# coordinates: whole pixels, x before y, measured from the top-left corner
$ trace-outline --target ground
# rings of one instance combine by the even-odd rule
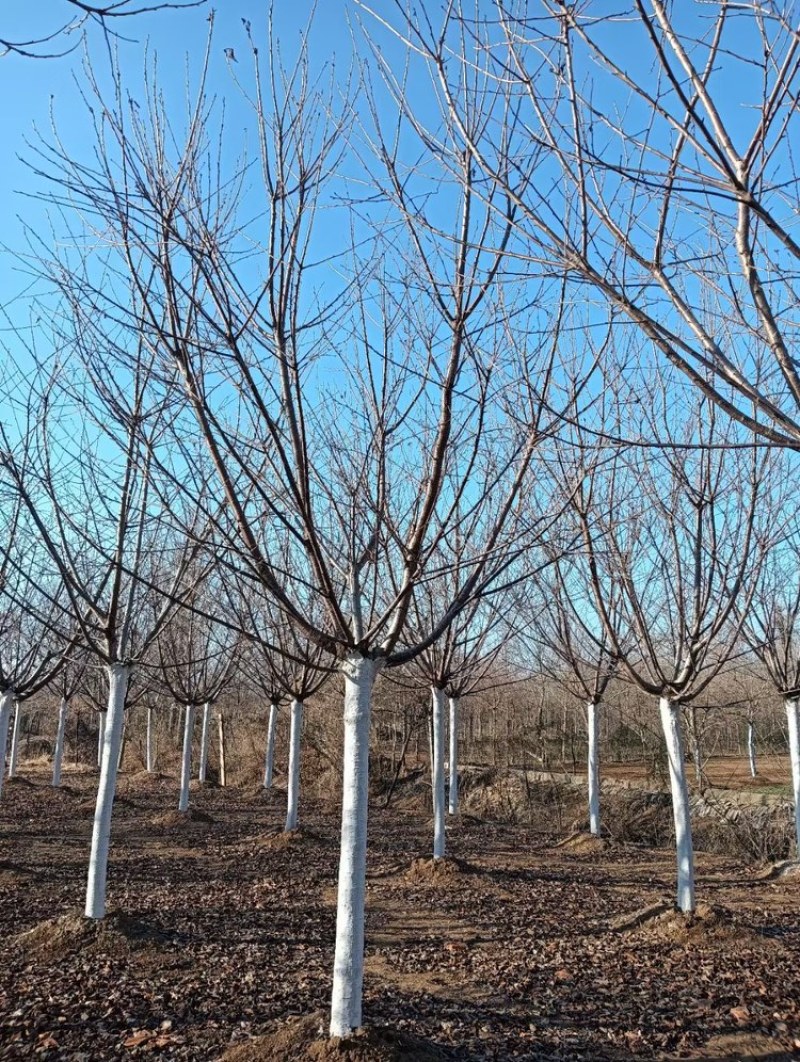
[[[676,1058],[790,1058],[794,1040],[800,1048],[800,877],[773,878],[718,856],[699,855],[701,918],[688,927],[663,903],[642,920],[631,915],[670,896],[675,879],[671,852],[561,838],[540,828],[498,825],[465,816],[447,828],[452,862],[430,871],[431,824],[419,809],[373,808],[370,822],[365,1020],[426,1041],[436,1057],[466,1060]],[[285,793],[212,788],[192,790],[196,815],[187,820],[168,813],[178,800],[175,779],[125,775],[115,810],[107,923],[98,929],[80,918],[90,834],[94,773],[71,773],[60,791],[53,791],[43,769],[6,785],[0,806],[0,1059],[104,1061],[115,1058],[238,1059],[278,1058],[268,1041],[250,1039],[283,1031],[292,1018],[326,1011],[330,995],[338,839],[337,809],[304,802],[302,830],[288,839],[280,834]]]

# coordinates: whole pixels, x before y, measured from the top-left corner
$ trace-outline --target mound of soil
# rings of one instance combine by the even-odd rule
[[[176,810],[171,810],[153,818],[150,823],[152,827],[159,829],[178,829],[197,824],[210,824],[215,821],[210,815],[198,809],[190,808],[184,812]]]
[[[757,942],[761,946],[767,943],[766,939],[735,923],[730,911],[722,907],[703,902],[698,904],[694,913],[686,914],[676,909],[670,901],[663,900],[631,914],[615,920],[611,927],[619,932],[635,934],[641,940],[685,945],[713,940],[735,942],[742,944]]]
[[[696,1049],[693,1057],[698,1060],[707,1059],[717,1062],[792,1062],[797,1056],[775,1039],[759,1033],[737,1033],[715,1036],[702,1047]]]
[[[364,1028],[346,1038],[328,1039],[325,1035],[328,1017],[320,1012],[285,1024],[275,1032],[229,1049],[219,1062],[297,1062],[301,1060],[314,1060],[318,1062],[441,1062],[448,1057],[443,1050],[400,1031],[381,1026]]]
[[[78,814],[89,816],[93,816],[96,809],[96,797],[92,797],[82,801],[76,805],[75,810]],[[117,807],[135,807],[135,804],[128,798],[116,793],[114,799],[114,805]]]
[[[71,912],[42,922],[14,938],[14,943],[29,956],[48,962],[79,953],[89,955],[98,954],[126,956],[133,950],[165,940],[164,935],[158,930],[129,916],[119,913],[111,913],[101,920],[92,920],[77,912]]]
[[[588,855],[602,852],[607,850],[609,846],[608,841],[601,837],[597,837],[586,831],[579,831],[571,834],[555,846],[565,852],[580,855]]]
[[[405,874],[405,878],[408,883],[414,885],[435,885],[449,882],[471,872],[469,865],[458,859],[448,857],[441,859],[435,859],[419,858],[414,860]]]
[[[258,848],[270,851],[280,851],[299,846],[314,843],[320,841],[320,835],[311,830],[302,827],[294,830],[276,830],[257,839],[255,843]]]

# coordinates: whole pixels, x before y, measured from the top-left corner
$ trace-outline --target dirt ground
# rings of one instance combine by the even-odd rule
[[[463,1060],[679,1058],[788,1060],[800,1043],[800,875],[769,880],[722,857],[698,856],[702,916],[688,926],[668,908],[675,874],[671,852],[619,845],[569,842],[543,829],[498,825],[466,817],[447,828],[453,862],[431,874],[425,863],[431,846],[431,825],[420,811],[373,809],[370,823],[365,1022],[389,1027],[420,1047],[416,1056]],[[299,1044],[284,1032],[291,1020],[326,1011],[330,995],[339,819],[335,809],[303,803],[301,829],[289,838],[279,837],[285,794],[211,788],[191,792],[196,815],[187,820],[170,814],[177,801],[176,780],[142,774],[123,776],[115,812],[106,923],[94,927],[81,918],[95,774],[67,774],[61,791],[53,791],[43,770],[7,784],[0,807],[0,1059],[68,1059],[74,1062],[107,1062],[111,1059],[277,1059],[276,1037]],[[651,905],[649,917],[630,917]]]
[[[784,790],[788,796],[790,792],[790,769],[787,755],[764,755],[757,759],[757,778],[751,778],[747,757],[712,756],[705,764],[703,768],[707,783],[715,787],[758,791]],[[624,780],[649,781],[649,766],[644,763],[603,763],[603,777]],[[694,781],[693,771],[689,764],[690,784]]]

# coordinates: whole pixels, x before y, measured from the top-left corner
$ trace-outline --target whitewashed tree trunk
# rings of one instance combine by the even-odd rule
[[[225,721],[223,712],[219,711],[217,715],[218,729],[219,759],[219,785],[225,788],[227,779],[226,765]]]
[[[60,701],[53,762],[53,776],[52,785],[56,787],[60,786],[61,780],[66,728],[68,713],[68,701],[64,698]]]
[[[6,753],[8,742],[8,734],[11,712],[15,699],[14,690],[9,690],[0,694],[0,794],[2,794],[6,768]]]
[[[108,665],[109,692],[107,718],[104,733],[103,751],[94,820],[86,895],[85,913],[87,918],[102,919],[105,915],[105,901],[108,857],[113,803],[115,791],[120,744],[123,730],[125,701],[130,668],[121,664]]]
[[[787,714],[791,775],[794,805],[795,825],[796,855],[800,860],[800,700],[796,699],[786,700],[785,706]]]
[[[154,711],[152,707],[148,706],[147,711],[146,736],[146,769],[148,773],[153,773],[155,760],[154,753],[154,730],[153,719]]]
[[[290,715],[290,733],[288,775],[287,810],[285,831],[297,829],[299,813],[300,757],[301,738],[303,714],[303,701],[293,700],[291,704]]]
[[[588,761],[587,777],[588,781],[588,790],[590,833],[594,836],[599,837],[601,832],[600,819],[600,776],[599,753],[599,727],[598,723],[599,709],[597,703],[591,702],[587,707]]]
[[[667,698],[660,698],[660,716],[668,754],[673,811],[676,839],[677,869],[677,903],[680,910],[687,914],[695,910],[694,860],[688,788],[683,740],[681,730],[681,718],[679,706]]]
[[[361,1026],[364,954],[364,935],[368,801],[370,716],[372,690],[380,666],[377,661],[354,654],[346,659],[342,668],[345,679],[342,818],[330,1035],[341,1038]]]
[[[21,715],[21,706],[18,700],[14,704],[14,720],[8,766],[8,775],[9,779],[15,778],[17,774],[19,742]]]
[[[752,778],[757,778],[756,748],[755,745],[755,730],[753,721],[748,721],[747,738],[747,745],[750,774]]]
[[[97,758],[97,766],[101,768],[105,738],[106,722],[106,712],[98,712],[98,735]]]
[[[263,785],[265,789],[271,788],[273,783],[274,753],[275,738],[278,708],[276,703],[271,703],[270,708],[267,734],[265,760],[264,779]]]
[[[432,759],[431,766],[434,832],[433,859],[445,858],[445,787],[444,780],[445,694],[443,690],[432,686]]]
[[[185,705],[183,748],[182,753],[181,781],[178,811],[183,812],[188,812],[191,771],[191,758],[195,716],[195,705]]]
[[[459,715],[459,697],[451,697],[449,701],[449,761],[448,784],[448,813],[455,816],[458,812],[459,798],[458,781],[458,737]]]
[[[210,702],[206,702],[203,706],[201,729],[200,760],[199,764],[198,779],[201,784],[205,784],[207,779],[207,771],[209,744],[211,714],[212,708]]]

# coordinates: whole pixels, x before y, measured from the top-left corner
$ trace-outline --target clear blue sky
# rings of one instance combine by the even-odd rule
[[[49,139],[51,111],[59,132],[71,146],[78,149],[87,115],[79,91],[86,54],[75,35],[61,39],[61,48],[78,42],[78,47],[65,57],[36,60],[8,54],[0,59],[0,125],[3,147],[0,183],[0,299],[6,306],[27,284],[12,258],[24,243],[23,220],[38,231],[47,231],[43,205],[23,195],[42,186],[32,177],[23,160],[32,155],[24,141],[36,137],[36,130]],[[214,42],[210,89],[226,96],[235,113],[238,93],[232,84],[224,49],[233,48],[243,67],[249,67],[243,19],[250,19],[256,39],[265,35],[267,4],[264,0],[217,0],[216,4],[183,11],[168,11],[118,20],[114,25],[126,39],[116,41],[127,89],[135,98],[147,47],[158,53],[161,84],[169,100],[182,101],[186,64],[196,72],[206,46],[209,10],[215,8]],[[61,0],[2,0],[0,38],[16,40],[45,35],[67,20],[71,9]],[[320,0],[315,11],[311,53],[316,63],[334,56],[346,65],[351,49],[346,13],[350,6],[348,0]],[[312,11],[312,0],[275,0],[274,20],[287,56],[296,50],[300,31]],[[108,68],[107,50],[101,33],[95,28],[87,33],[88,54],[98,75]]]

